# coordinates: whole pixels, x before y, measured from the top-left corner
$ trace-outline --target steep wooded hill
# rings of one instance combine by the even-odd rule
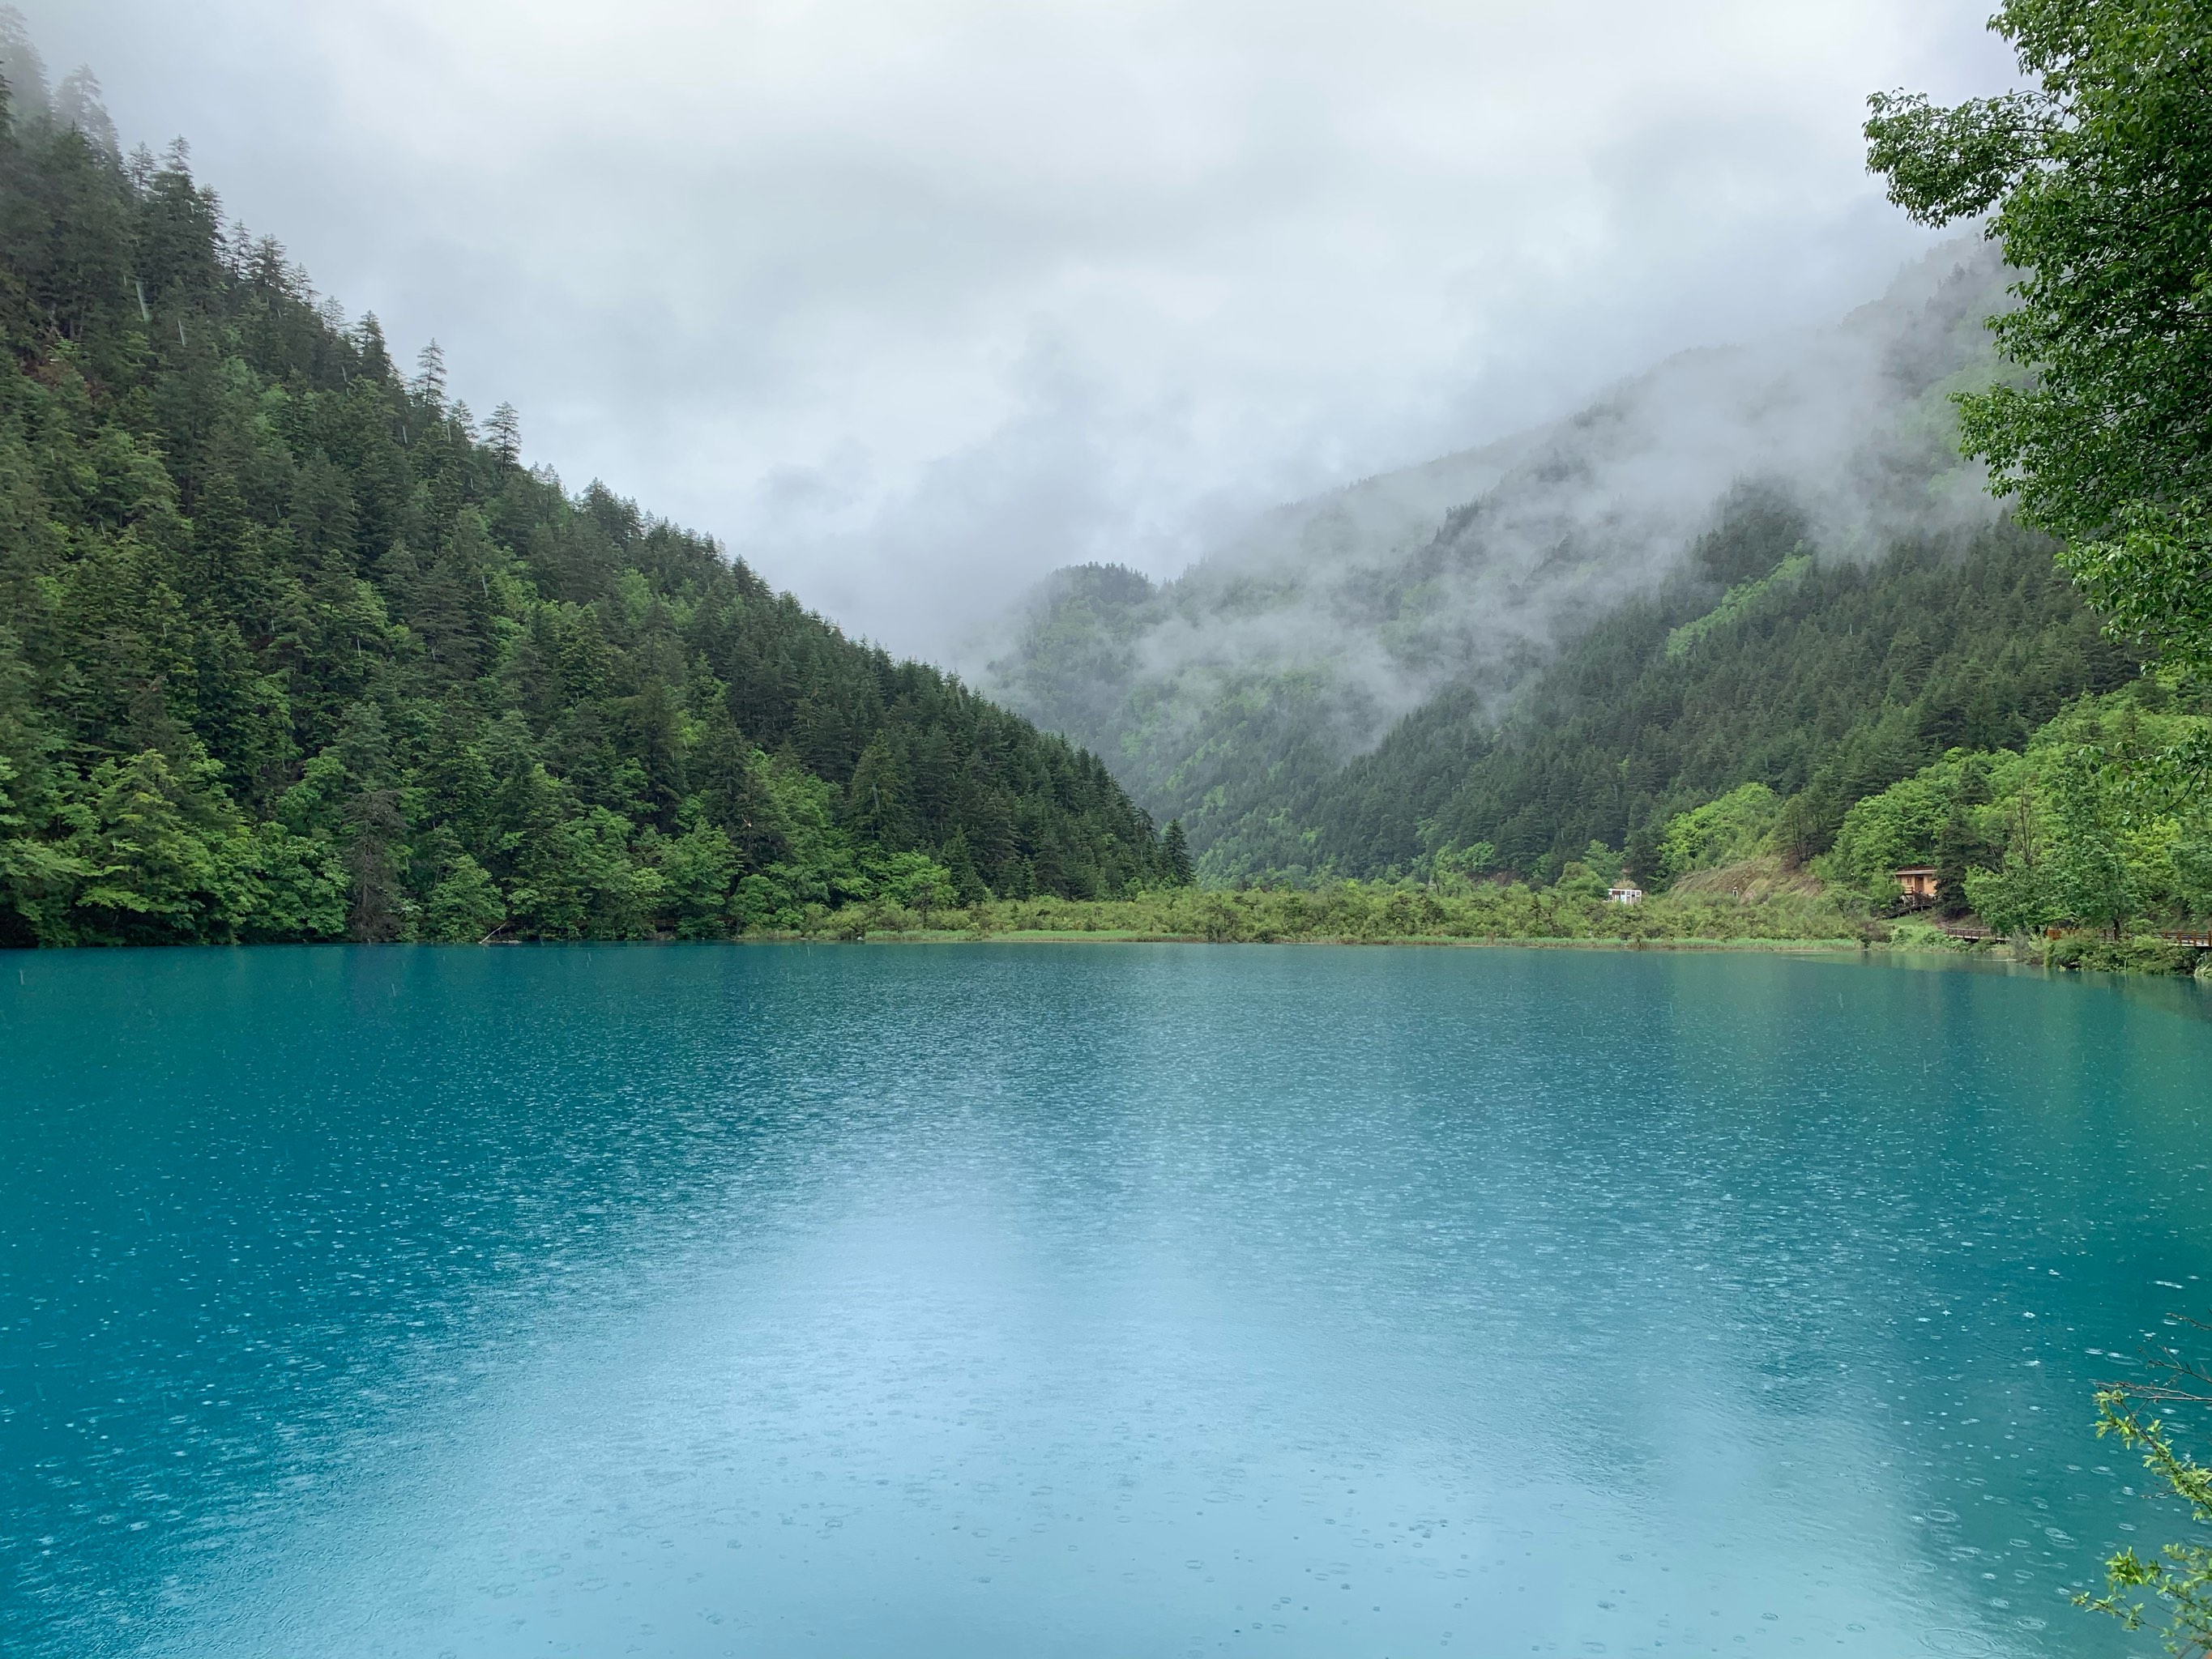
[[[702,537],[653,519],[596,484],[578,494],[521,462],[517,417],[504,406],[482,425],[447,396],[435,347],[403,378],[373,316],[349,324],[270,240],[247,240],[191,175],[184,154],[122,156],[82,86],[51,100],[17,45],[0,132],[0,943],[724,934],[744,927],[799,925],[830,906],[878,894],[926,905],[983,893],[1110,894],[1168,872],[1152,826],[1096,758],[931,669],[848,639]]]

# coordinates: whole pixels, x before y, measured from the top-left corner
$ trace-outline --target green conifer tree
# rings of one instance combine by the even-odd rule
[[[1194,876],[1194,866],[1182,820],[1178,818],[1170,821],[1164,834],[1162,844],[1162,862],[1170,884],[1179,886],[1190,884]]]

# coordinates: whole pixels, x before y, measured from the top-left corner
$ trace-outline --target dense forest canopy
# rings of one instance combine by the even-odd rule
[[[995,706],[944,673],[848,639],[703,538],[651,518],[598,484],[573,497],[550,472],[522,465],[517,416],[504,404],[481,424],[448,395],[434,343],[403,375],[372,315],[354,323],[315,295],[276,241],[228,226],[179,143],[165,158],[122,154],[81,79],[50,96],[15,45],[16,87],[0,100],[0,943],[690,936],[795,926],[872,894],[922,908],[995,895],[1102,896],[1173,878],[1178,860],[1096,758]]]
[[[1673,819],[1750,784],[1788,801],[1779,849],[1798,862],[1827,851],[1854,802],[1913,775],[1954,747],[2018,750],[2073,699],[2122,687],[2139,673],[2138,654],[2104,634],[2041,537],[2008,522],[1893,534],[1884,545],[1838,550],[1786,488],[1746,484],[1729,492],[1673,575],[1651,592],[1626,595],[1569,636],[1499,709],[1474,679],[1449,687],[1397,722],[1370,751],[1343,763],[1329,755],[1326,732],[1299,727],[1297,704],[1279,698],[1244,702],[1205,752],[1218,769],[1250,761],[1238,781],[1213,786],[1235,816],[1203,850],[1200,868],[1209,881],[1309,884],[1336,878],[1431,879],[1441,868],[1512,873],[1547,882],[1601,842],[1649,882],[1668,878],[1659,849]],[[1073,677],[1116,649],[1142,579],[1103,569],[1066,573],[1040,629],[1051,630],[1050,661]]]
[[[2112,690],[2136,676],[2136,659],[2103,635],[2039,538],[2003,524],[1977,532],[1905,539],[1870,562],[1806,553],[1808,525],[1784,499],[1741,491],[1695,548],[1689,569],[1656,595],[1626,604],[1582,635],[1537,677],[1502,724],[1480,721],[1464,700],[1442,699],[1406,720],[1375,753],[1352,763],[1304,805],[1302,841],[1285,852],[1352,869],[1413,868],[1437,853],[1481,846],[1498,866],[1548,878],[1594,840],[1626,852],[1639,876],[1663,879],[1657,848],[1673,817],[1753,782],[1790,801],[1785,850],[1799,860],[1826,851],[1852,803],[1919,770],[1953,747],[2018,747],[2081,693]]]

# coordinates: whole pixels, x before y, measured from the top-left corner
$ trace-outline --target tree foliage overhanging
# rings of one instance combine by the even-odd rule
[[[1172,878],[1177,860],[1098,761],[925,667],[849,640],[702,538],[647,517],[597,483],[573,499],[550,472],[521,465],[514,413],[503,405],[482,428],[447,393],[434,345],[411,378],[396,373],[373,316],[349,327],[272,241],[228,227],[177,147],[159,164],[21,95],[0,109],[0,944],[684,935],[801,926],[835,906],[873,897],[918,907],[1040,893],[1086,897]]]
[[[1991,321],[1999,351],[2033,378],[1960,398],[1965,448],[1990,463],[1997,489],[2015,493],[2023,520],[2063,539],[2062,558],[2118,631],[2152,645],[2175,668],[2212,672],[2212,16],[2203,4],[2166,0],[2007,0],[1990,24],[2013,47],[2030,88],[1947,108],[1906,92],[1875,95],[1867,129],[1871,167],[1889,178],[1892,198],[1920,221],[1938,225],[1994,211],[1988,228],[2020,276],[2018,307]]]
[[[2174,678],[2212,675],[2212,11],[2199,0],[2007,0],[1990,26],[2013,46],[2029,88],[1943,109],[1917,94],[1876,94],[1866,131],[1873,168],[1889,176],[1892,198],[1923,222],[1939,224],[1995,210],[1989,229],[2021,276],[2019,308],[1992,322],[2000,350],[2033,378],[1960,399],[1966,447],[1990,461],[1996,485],[2016,491],[2023,518],[2064,539],[2061,557],[2117,631],[2152,647]],[[1964,898],[2008,930],[2066,918],[2118,925],[2143,904],[2142,878],[2162,874],[2172,896],[2198,908],[2212,901],[2212,825],[2205,817],[2212,729],[2166,717],[2154,737],[2132,708],[2116,723],[2093,708],[2023,757],[1963,757],[1917,781],[1923,829],[1940,811],[1950,842],[1975,836],[2005,844],[2001,868],[1968,872]],[[2166,1604],[2167,1647],[2175,1653],[2212,1651],[2212,1552],[2193,1539],[2147,1559],[2125,1548],[2107,1562],[2108,1593],[2078,1600],[2136,1626],[2146,1590]],[[2212,1473],[2177,1449],[2147,1404],[2205,1401],[2203,1392],[2128,1385],[2100,1393],[2099,1433],[2115,1432],[2203,1528],[2212,1517]],[[1871,836],[1914,817],[1911,791],[1860,808]]]

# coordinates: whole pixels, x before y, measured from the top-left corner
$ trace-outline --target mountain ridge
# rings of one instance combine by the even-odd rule
[[[1559,649],[1623,603],[1647,597],[1689,568],[1692,547],[1745,483],[1785,494],[1802,507],[1821,559],[1877,558],[1899,535],[1989,523],[1997,510],[1954,447],[1948,391],[1996,374],[1981,319],[2004,303],[2005,273],[1985,243],[1951,243],[1905,269],[1884,295],[1823,329],[1755,343],[1680,352],[1565,419],[1288,507],[1170,582],[1056,572],[981,682],[1043,725],[1068,732],[1103,757],[1156,817],[1184,819],[1204,869],[1218,879],[1270,867],[1243,842],[1279,841],[1285,804],[1379,745],[1394,725],[1440,696],[1458,701],[1474,719],[1492,720]],[[1480,486],[1471,498],[1441,507],[1455,481]]]
[[[835,908],[869,900],[928,908],[986,894],[1109,895],[1171,875],[1158,836],[1096,757],[994,704],[949,674],[850,639],[705,538],[648,516],[596,483],[572,496],[551,472],[520,464],[519,417],[504,405],[483,426],[448,395],[434,345],[403,379],[373,315],[348,325],[271,239],[245,240],[176,149],[119,155],[104,117],[59,116],[17,48],[0,102],[0,944],[691,937],[815,926]]]

